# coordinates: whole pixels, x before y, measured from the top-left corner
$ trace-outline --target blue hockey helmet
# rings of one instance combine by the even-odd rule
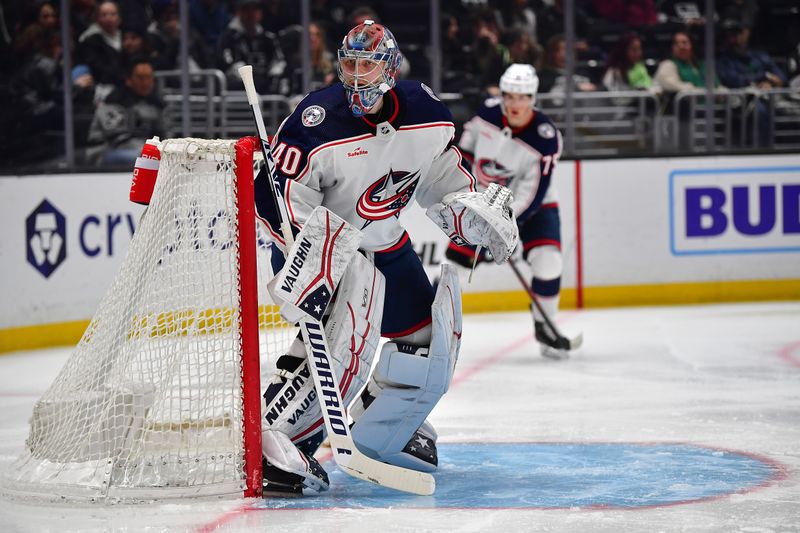
[[[388,92],[395,84],[397,74],[403,59],[394,36],[386,27],[371,20],[366,20],[349,31],[343,40],[338,52],[338,75],[345,88],[350,108],[354,116],[361,116],[368,113],[376,104],[384,93]]]

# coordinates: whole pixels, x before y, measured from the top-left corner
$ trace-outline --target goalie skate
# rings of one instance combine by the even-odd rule
[[[314,457],[303,454],[306,464],[306,471],[301,473],[288,472],[273,465],[264,457],[263,462],[263,497],[301,497],[305,486],[317,492],[327,490],[329,483],[329,479],[325,470]]]

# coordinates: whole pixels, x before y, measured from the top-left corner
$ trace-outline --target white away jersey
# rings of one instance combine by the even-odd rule
[[[514,129],[509,127],[502,112],[499,98],[491,98],[486,100],[476,115],[465,126],[459,145],[466,159],[472,163],[472,171],[483,189],[494,182],[509,188],[515,196],[511,206],[519,221],[523,221],[535,213],[541,205],[557,203],[557,192],[551,185],[552,174],[562,149],[561,135],[550,119],[540,111],[536,110],[531,122],[525,126]]]
[[[299,229],[316,206],[323,205],[364,232],[361,248],[371,251],[382,251],[398,243],[405,234],[398,220],[400,214],[414,199],[425,209],[450,192],[476,190],[475,178],[462,166],[460,151],[453,145],[454,127],[450,113],[429,88],[418,82],[401,81],[384,97],[391,100],[386,108],[393,110],[384,123],[372,124],[365,117],[355,118],[348,108],[343,85],[337,84],[309,94],[282,124],[272,145],[279,180],[286,201],[291,223]],[[268,222],[275,238],[281,241],[272,201],[262,172],[256,180],[256,204],[259,215]]]

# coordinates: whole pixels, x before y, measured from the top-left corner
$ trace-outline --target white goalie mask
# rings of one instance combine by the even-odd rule
[[[499,86],[502,93],[510,93],[530,95],[532,99],[531,106],[534,106],[536,94],[538,92],[539,80],[534,67],[528,64],[515,63],[509,66],[500,78]]]

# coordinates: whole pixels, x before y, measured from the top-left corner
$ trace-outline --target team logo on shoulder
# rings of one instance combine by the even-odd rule
[[[324,119],[326,115],[324,108],[320,106],[316,105],[312,105],[304,110],[302,114],[302,122],[304,126],[308,127],[312,127],[320,124]]]
[[[554,138],[556,134],[555,128],[551,124],[547,123],[543,123],[538,126],[537,131],[539,135],[543,138],[548,139]]]
[[[486,99],[485,98],[484,104],[487,108],[491,108],[500,105],[501,101],[501,97],[490,97]]]
[[[357,202],[356,209],[359,216],[366,220],[362,230],[372,222],[389,218],[393,216],[399,216],[401,210],[410,203],[420,178],[420,171],[395,171],[390,168],[388,172],[376,180],[362,193]]]
[[[425,84],[421,82],[421,86],[424,91],[432,98],[437,101],[441,101],[440,100],[435,94],[432,89]]]

